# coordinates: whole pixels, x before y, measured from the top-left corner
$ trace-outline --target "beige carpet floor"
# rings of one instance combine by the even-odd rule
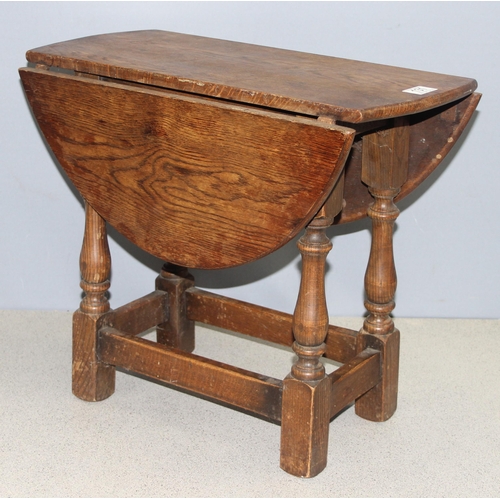
[[[395,417],[384,423],[372,423],[357,417],[351,407],[337,417],[330,426],[329,461],[326,470],[314,479],[297,479],[279,469],[280,427],[123,372],[117,374],[116,394],[101,403],[85,403],[71,394],[71,312],[0,311],[0,497],[437,497],[500,497],[500,320],[395,319],[402,335],[399,405]],[[293,353],[212,329],[197,327],[197,353],[282,379],[288,372]],[[357,329],[362,322],[357,318],[336,318],[333,323]]]

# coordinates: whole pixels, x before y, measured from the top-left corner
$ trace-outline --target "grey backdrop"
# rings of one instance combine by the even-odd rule
[[[83,206],[44,144],[33,121],[20,85],[16,68],[25,65],[24,51],[46,44],[99,33],[145,29],[162,29],[476,78],[484,95],[474,118],[455,149],[429,181],[403,203],[395,237],[395,251],[399,282],[395,316],[496,318],[500,316],[499,279],[498,185],[500,180],[498,153],[499,82],[500,4],[496,2],[413,2],[276,2],[149,2],[4,3],[0,3],[0,38],[1,42],[0,103],[1,171],[0,188],[0,308],[75,310],[80,299],[78,259],[83,227]],[[298,253],[294,241],[274,255],[231,271],[195,272],[199,285],[231,296],[292,312],[299,283]],[[363,277],[369,249],[369,226],[364,222],[331,230],[334,246],[328,260],[327,289],[330,315],[363,315]],[[151,291],[160,264],[111,230],[113,268],[111,298],[115,307]]]

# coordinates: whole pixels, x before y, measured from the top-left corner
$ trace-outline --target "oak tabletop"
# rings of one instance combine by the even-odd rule
[[[53,44],[27,51],[27,60],[31,63],[45,65],[208,96],[295,113],[316,116],[326,116],[343,122],[357,123],[417,113],[458,100],[472,93],[477,88],[477,82],[473,79],[287,50],[156,30],[148,30],[98,35]]]

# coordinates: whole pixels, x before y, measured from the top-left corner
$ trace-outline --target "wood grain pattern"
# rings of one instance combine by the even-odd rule
[[[477,83],[472,79],[413,70],[332,57],[155,30],[149,30],[92,36],[42,47],[28,51],[27,61],[146,84],[316,116],[324,115],[353,123],[411,114],[438,106],[462,98],[475,90]],[[426,95],[413,95],[402,91],[419,85],[438,89]]]
[[[370,348],[380,352],[381,369],[380,372],[380,382],[371,389],[356,400],[355,409],[357,415],[367,420],[378,422],[382,422],[388,420],[395,412],[397,408],[397,402],[399,375],[400,339],[400,331],[394,327],[393,331],[387,334],[368,334],[363,330],[358,337],[358,348],[360,352]]]
[[[166,261],[192,268],[224,268],[251,261],[272,252],[293,238],[317,212],[330,194],[340,175],[353,138],[353,131],[315,120],[244,109],[158,92],[35,70],[21,70],[23,84],[37,120],[54,153],[78,189],[107,221],[133,242],[150,253]]]
[[[481,98],[481,94],[475,93],[463,99],[434,109],[409,116],[409,148],[411,152],[408,162],[408,168],[407,179],[394,201],[400,201],[417,188],[441,163],[452,149],[466,128]],[[335,220],[335,224],[349,223],[366,217],[367,210],[373,199],[366,184],[361,181],[363,146],[363,137],[366,132],[362,127],[356,126],[360,133],[354,142],[345,167],[345,184],[344,193],[346,204],[339,217]],[[374,124],[376,129],[388,128],[390,122],[386,120]]]
[[[399,372],[399,331],[395,328],[391,313],[395,306],[394,300],[397,283],[397,279],[393,251],[393,228],[400,211],[393,202],[407,178],[409,159],[409,126],[406,119],[398,119],[393,127],[387,130],[375,131],[363,137],[363,145],[368,147],[363,155],[362,177],[374,199],[368,210],[368,214],[372,221],[372,241],[369,259],[365,276],[366,306],[368,313],[358,337],[358,350],[362,351],[368,347],[381,351],[382,373],[381,382],[356,401],[356,411],[358,415],[370,420],[383,421],[391,417],[396,410]]]
[[[86,200],[85,202],[85,229],[82,247],[80,255],[81,287],[84,291],[84,295],[80,305],[80,310],[89,314],[99,315],[107,312],[110,308],[107,293],[110,286],[111,262],[111,258],[108,245],[107,235],[106,222],[93,208]]]
[[[97,358],[97,338],[100,320],[111,308],[106,294],[110,286],[111,259],[107,239],[106,223],[87,201],[85,203],[85,229],[80,258],[80,267],[82,278],[81,287],[85,293],[79,308],[73,316],[72,371],[72,386],[73,394],[81,399],[88,401],[97,401],[105,399],[113,394],[115,386],[115,368],[100,362]]]
[[[293,317],[293,332],[295,341],[292,347],[299,358],[292,367],[291,373],[297,380],[306,381],[319,380],[325,377],[325,369],[320,359],[326,350],[325,339],[328,332],[328,326],[329,322],[324,283],[326,257],[333,246],[325,233],[328,222],[324,226],[315,227],[311,224],[306,228],[306,232],[299,240],[297,245],[302,256],[302,269],[299,293]]]
[[[238,408],[276,422],[281,421],[281,381],[176,349],[171,348],[145,339],[128,336],[113,328],[104,328],[100,330],[99,351],[100,360],[105,363],[122,367],[126,369],[152,378]]]
[[[195,322],[188,318],[187,311],[187,306],[186,291],[194,286],[194,279],[187,269],[169,264],[164,264],[160,273],[156,281],[156,286],[157,290],[162,290],[166,292],[168,296],[168,317],[158,324],[157,329],[157,341],[167,346],[184,350],[191,353],[195,347]]]
[[[350,404],[376,385],[381,380],[381,356],[378,350],[367,348],[329,375],[332,385],[332,391],[330,417],[332,418]]]
[[[161,291],[155,291],[109,312],[101,317],[99,324],[99,329],[105,326],[114,328],[131,335],[138,335],[153,327],[167,320],[168,316],[168,293]]]
[[[72,391],[75,396],[85,401],[93,402],[103,400],[111,396],[115,390],[115,367],[101,362],[97,358],[98,353],[97,338],[99,327],[99,316],[87,314],[78,309],[73,316],[72,357]]]
[[[330,409],[332,397],[331,380],[327,375],[321,357],[326,351],[325,341],[328,331],[328,315],[324,283],[326,257],[331,249],[332,245],[325,231],[342,207],[341,198],[334,196],[338,203],[329,203],[311,222],[297,244],[302,257],[302,267],[300,287],[292,324],[294,337],[293,349],[298,359],[292,366],[290,374],[283,382],[281,445],[280,466],[289,473],[302,477],[314,477],[326,467],[327,459]],[[336,189],[343,189],[343,182]]]
[[[84,297],[73,323],[73,389],[76,396],[93,402],[110,396],[114,389],[115,365],[281,424],[281,468],[296,476],[313,477],[326,467],[330,419],[355,399],[357,415],[375,421],[386,420],[396,411],[400,338],[391,316],[397,280],[393,254],[393,226],[399,212],[394,202],[409,194],[443,160],[467,125],[480,99],[471,79],[153,30],[93,36],[30,50],[26,57],[37,69],[20,69],[21,78],[36,119],[53,152],[86,201],[86,227],[80,262]],[[214,269],[246,263],[276,250],[308,226],[298,245],[303,258],[302,279],[294,316],[196,289],[187,267]],[[349,222],[369,215],[374,231],[365,280],[367,316],[359,333],[329,325],[324,282],[325,259],[331,245],[324,231],[333,223]],[[284,382],[192,354],[195,320],[292,347],[299,357]],[[167,261],[156,281],[156,291],[111,312],[107,298],[111,261],[107,244],[106,221],[144,250]],[[326,376],[321,355],[345,364]],[[135,336],[157,325],[158,343]],[[435,88],[424,96],[402,92],[417,85]]]
[[[443,160],[459,138],[477,106],[481,95],[473,92],[477,85],[474,80],[290,51],[158,31],[144,31],[93,36],[33,49],[27,53],[28,60],[45,68],[52,66],[83,71],[89,76],[93,73],[141,84],[151,84],[208,96],[279,109],[310,114],[325,120],[334,118],[341,124],[352,126],[358,116],[363,116],[355,127],[358,133],[364,133],[366,127],[381,126],[384,120],[396,116],[395,112],[405,107],[411,121],[410,136],[412,154],[409,167],[408,179],[395,201],[401,200],[417,187]],[[361,166],[359,141],[354,146],[346,166],[345,197],[348,203],[334,224],[348,223],[366,217],[366,210],[371,201],[371,197],[365,185],[360,181]],[[417,96],[400,92],[397,82],[402,78],[424,80],[434,89],[439,83],[428,83],[434,78],[446,80],[454,89],[451,93],[446,91]],[[351,108],[342,108],[343,99],[347,99]],[[403,97],[411,102],[395,104]],[[375,119],[371,114],[376,108],[379,116]]]
[[[327,466],[328,442],[332,392],[332,386],[330,378],[326,377],[320,380],[305,383],[289,375],[283,382],[281,433],[280,460],[280,467],[287,472],[296,476],[309,478],[317,475]]]
[[[292,329],[293,316],[287,313],[274,310],[257,305],[222,296],[203,290],[193,288],[186,291],[187,301],[187,315],[189,319],[233,331],[285,346],[291,347],[294,341]],[[325,342],[326,346],[325,357],[340,362],[347,362],[355,356],[357,351],[356,339],[359,332],[333,325],[329,325],[328,332]]]

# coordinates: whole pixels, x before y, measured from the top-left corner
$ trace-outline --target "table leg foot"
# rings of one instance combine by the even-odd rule
[[[99,321],[99,316],[89,315],[79,310],[74,313],[73,320],[73,353],[72,386],[73,394],[79,398],[86,401],[100,401],[106,399],[114,393],[115,387],[115,367],[100,362],[97,356],[97,333]]]
[[[357,400],[355,406],[355,410],[357,415],[368,420],[379,422],[387,420],[395,413],[397,406],[400,334],[398,330],[394,329],[393,333],[384,335],[369,334],[361,331],[358,337],[358,352],[370,347],[381,352],[381,381],[374,387]]]
[[[291,474],[300,477],[313,477],[320,473],[326,466],[327,460],[331,397],[331,381],[327,378],[313,382],[304,382],[288,376],[283,382],[281,445],[281,456],[280,465],[282,469]]]

